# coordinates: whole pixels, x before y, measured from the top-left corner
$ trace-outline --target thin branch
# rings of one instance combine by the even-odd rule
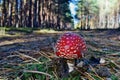
[[[58,80],[59,79],[57,75],[53,70],[52,72],[56,78]]]
[[[21,56],[24,57],[29,58],[39,63],[39,64],[43,63],[38,60],[30,56],[23,54],[19,52],[15,52],[17,53]]]
[[[29,73],[33,73],[42,74],[50,77],[51,79],[53,76],[47,73],[38,71],[28,70],[24,70],[23,72]]]

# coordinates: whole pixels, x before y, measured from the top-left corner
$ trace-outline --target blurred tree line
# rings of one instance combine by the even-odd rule
[[[120,0],[78,0],[78,3],[76,4],[78,7],[76,13],[77,11],[76,17],[79,21],[75,26],[75,28],[86,29],[108,29],[112,28],[113,29],[120,28]]]
[[[16,28],[20,27],[41,28],[46,28],[60,30],[68,28],[73,28],[70,26],[74,26],[72,24],[73,22],[70,11],[69,6],[69,1],[72,1],[70,0],[0,0],[1,1],[0,8],[0,26],[5,27],[16,27]],[[76,11],[76,15],[75,17],[79,20],[77,24],[74,25],[75,28],[84,29],[101,29],[120,28],[120,0],[74,0],[77,1],[77,4],[76,4],[78,7]]]
[[[72,24],[72,19],[69,8],[69,0],[1,0],[0,9],[1,14],[0,15],[0,26],[5,27],[3,26],[8,27],[16,27],[16,28],[20,27],[24,27],[39,28],[50,28],[59,30],[61,29],[65,29],[67,25],[68,26],[71,22]]]

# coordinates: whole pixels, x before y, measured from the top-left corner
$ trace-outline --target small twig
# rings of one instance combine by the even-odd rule
[[[95,80],[89,73],[85,72],[86,78],[87,76],[89,80]]]
[[[74,68],[79,72],[79,73],[88,78],[88,80],[96,80],[90,75],[88,75],[90,74],[86,72],[84,73],[77,69],[77,67]]]
[[[29,73],[33,73],[42,74],[50,77],[51,79],[53,76],[47,73],[38,71],[28,70],[24,70],[23,72]]]
[[[50,60],[51,60],[47,54],[45,52],[41,51],[37,53],[39,53],[40,54]]]
[[[43,63],[38,60],[30,56],[17,52],[15,53],[17,53],[21,56],[24,57],[29,58],[39,63],[39,64]]]
[[[21,57],[18,55],[11,55],[7,56],[7,58],[14,57]]]
[[[115,65],[115,68],[116,66],[119,70],[120,68],[120,66],[116,64],[113,60],[110,60],[111,63]]]
[[[91,69],[95,74],[95,75],[99,76],[98,75],[95,70],[90,64],[89,66]]]
[[[96,72],[94,68],[90,65],[89,65],[91,69],[99,79],[104,80],[104,79],[99,76]]]
[[[105,80],[99,76],[94,74],[89,74],[92,75],[93,75],[97,77],[101,80]]]
[[[109,63],[110,63],[114,64],[116,68],[120,69],[120,66],[119,65],[115,63],[116,62],[108,58],[105,59],[109,61]]]
[[[86,72],[83,73],[75,67],[76,70],[81,74],[86,77],[90,80],[96,80],[91,76],[92,75]],[[102,80],[105,80],[99,76],[98,75],[92,67],[91,67],[93,71],[95,74],[95,76]]]
[[[113,53],[106,55],[108,56],[119,57],[120,57],[120,52],[115,52],[117,53]]]
[[[18,77],[21,79],[23,77],[24,73],[23,73]]]
[[[31,52],[31,50],[20,49],[19,51],[22,52]]]
[[[57,80],[59,79],[57,75],[53,70],[52,72],[54,76],[55,76]]]

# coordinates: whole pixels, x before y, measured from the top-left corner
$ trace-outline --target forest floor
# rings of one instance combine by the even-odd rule
[[[20,72],[18,65],[19,66],[25,63],[30,63],[34,61],[37,62],[42,62],[37,60],[41,58],[39,57],[43,55],[45,56],[45,54],[50,55],[50,56],[55,54],[53,50],[54,44],[58,38],[63,32],[62,31],[58,32],[48,33],[38,33],[34,32],[29,34],[25,34],[21,32],[20,32],[19,36],[13,36],[18,32],[16,31],[12,32],[8,32],[9,35],[12,35],[10,36],[4,36],[0,37],[0,80],[5,79],[11,78],[11,79],[16,77],[17,75],[21,75],[21,70]],[[108,60],[112,63],[110,67],[110,73],[114,74],[118,78],[120,79],[120,31],[116,30],[92,30],[88,31],[72,31],[79,34],[84,37],[85,40],[87,45],[88,51],[87,49],[87,54],[90,55],[94,55],[97,57],[103,58],[107,61]]]

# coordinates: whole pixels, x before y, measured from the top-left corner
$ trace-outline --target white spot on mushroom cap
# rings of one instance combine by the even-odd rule
[[[69,49],[70,46],[69,45],[65,45],[64,48],[65,50]]]
[[[57,45],[61,44],[59,43],[58,41]]]
[[[76,50],[79,50],[79,47],[77,47]]]
[[[58,51],[59,52],[61,52],[60,48]]]
[[[82,48],[85,48],[87,46],[83,45]]]
[[[70,39],[73,39],[73,37],[70,37]]]
[[[61,49],[61,51],[65,51],[65,49]]]
[[[69,37],[65,38],[68,40],[69,40]]]
[[[71,47],[71,49],[74,49],[74,47]]]
[[[59,50],[58,46],[57,48],[56,46],[56,50]]]
[[[69,48],[67,51],[68,52],[70,52]]]
[[[75,41],[72,40],[71,42],[73,43]]]
[[[82,46],[81,42],[79,45]]]
[[[74,53],[78,52],[76,51],[78,50],[74,50]]]
[[[71,43],[69,42],[71,41],[67,41],[67,44]]]
[[[73,39],[74,40],[75,40],[74,36]]]

